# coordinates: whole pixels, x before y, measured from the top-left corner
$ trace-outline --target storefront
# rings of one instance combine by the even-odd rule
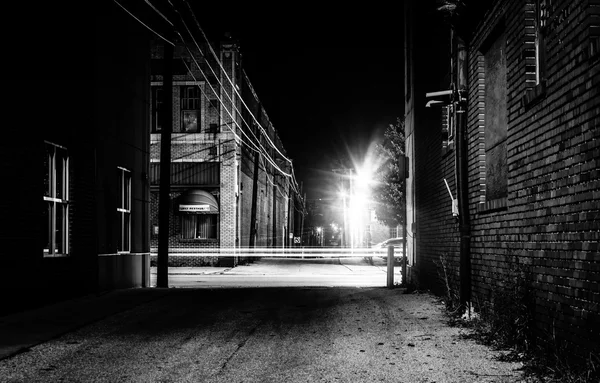
[[[180,222],[181,234],[181,239],[185,240],[212,241],[218,242],[219,236],[219,207],[216,198],[210,193],[204,190],[196,189],[192,189],[185,192],[177,198],[175,206],[175,213]]]

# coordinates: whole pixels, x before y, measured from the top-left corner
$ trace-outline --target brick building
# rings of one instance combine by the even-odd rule
[[[19,117],[4,124],[1,160],[3,184],[14,189],[3,188],[1,241],[3,258],[0,281],[3,299],[2,312],[34,307],[45,303],[116,288],[149,285],[149,185],[147,179],[149,158],[148,105],[150,57],[150,37],[145,29],[112,2],[90,6],[73,18],[67,4],[35,5],[13,14],[27,15],[30,34],[41,33],[45,38],[13,39],[12,51],[30,51],[35,60],[14,59],[4,88],[11,97],[4,118]]]
[[[444,261],[450,284],[458,290],[462,299],[476,306],[493,302],[516,279],[526,287],[537,339],[542,343],[564,346],[583,354],[598,347],[600,336],[596,323],[600,322],[600,249],[598,244],[600,237],[600,142],[599,3],[591,0],[497,0],[493,1],[465,1],[466,8],[441,7],[434,1],[411,1],[405,7],[406,38],[406,134],[411,170],[407,185],[409,242],[408,249],[413,281],[442,292],[444,283],[439,277],[439,264]]]
[[[273,247],[290,246],[289,234],[294,232],[294,212],[298,197],[292,164],[287,158],[282,144],[241,64],[239,48],[235,41],[226,38],[215,53],[206,43],[198,49],[188,41],[179,40],[175,46],[173,63],[171,157],[169,248],[169,265],[234,265],[242,259],[210,256],[189,256],[194,250],[203,248],[230,249],[245,247]],[[151,102],[151,157],[150,161],[152,248],[156,252],[158,244],[158,201],[160,174],[161,114],[163,83],[164,45],[157,41],[152,49]],[[176,255],[188,252],[187,256]]]

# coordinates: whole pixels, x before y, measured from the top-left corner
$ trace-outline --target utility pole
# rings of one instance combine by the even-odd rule
[[[159,226],[157,264],[157,287],[164,288],[168,288],[168,254],[170,204],[171,143],[173,98],[172,95],[173,79],[172,75],[173,53],[173,46],[165,42],[163,45],[163,61],[164,65],[163,80],[163,90],[161,138],[160,165],[159,206]]]
[[[254,165],[253,182],[252,193],[251,212],[250,225],[251,223],[249,243],[249,247],[253,248],[255,247],[255,243],[257,227],[257,218],[256,220],[257,212],[257,202],[258,184],[259,162],[259,153],[260,152],[256,151],[254,157]]]
[[[302,208],[301,225],[300,235],[301,239],[301,246],[305,245],[304,244],[304,221],[306,213],[306,205],[305,207],[306,199],[306,193],[304,193],[302,204]]]
[[[273,235],[272,242],[272,247],[276,247],[276,233],[277,229],[276,208],[276,203],[277,195],[276,197],[277,187],[275,186],[277,182],[276,178],[277,174],[274,174],[273,181],[274,181],[273,192],[273,213],[272,211],[273,216],[272,237]]]
[[[293,245],[293,224],[294,222],[292,218],[292,193],[291,180],[289,180],[288,183],[288,203],[287,212],[288,216],[287,223],[288,230],[287,228],[288,240],[288,246],[290,249]]]

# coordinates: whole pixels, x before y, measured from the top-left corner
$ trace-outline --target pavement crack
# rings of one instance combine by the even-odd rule
[[[227,358],[222,365],[218,373],[216,374],[221,374],[226,368],[231,359],[237,354],[240,349],[244,347],[247,342],[252,336],[257,329],[262,323],[263,322],[260,322],[250,330],[244,340],[243,340],[239,343],[238,344],[236,348]]]
[[[341,259],[339,258],[337,259],[339,264],[342,266],[346,267],[348,270],[353,271],[351,268],[346,265],[341,263]]]

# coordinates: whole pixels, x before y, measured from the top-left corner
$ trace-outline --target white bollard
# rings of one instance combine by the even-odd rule
[[[387,260],[387,287],[390,288],[394,287],[394,248],[391,244],[389,247],[388,245]]]

